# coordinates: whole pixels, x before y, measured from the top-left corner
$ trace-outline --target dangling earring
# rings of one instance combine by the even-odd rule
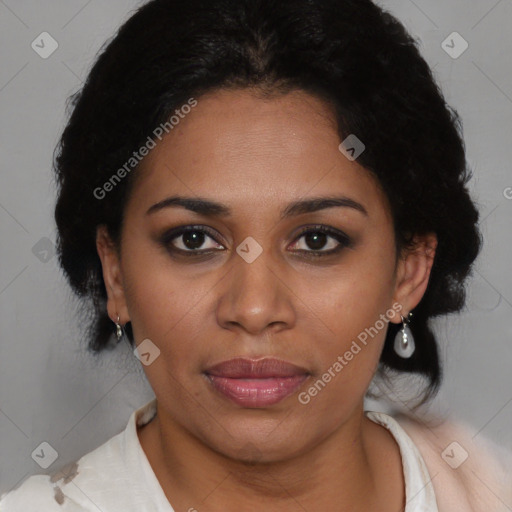
[[[116,334],[117,342],[119,343],[121,339],[123,332],[122,334],[122,329],[120,324],[119,323],[120,318],[118,314],[117,317],[117,319],[115,323],[116,327]]]
[[[408,325],[410,321],[409,318],[404,318],[401,314],[402,324],[402,328],[396,335],[394,341],[394,349],[397,355],[402,358],[406,359],[411,357],[415,350],[414,338],[410,329]],[[408,317],[412,316],[412,313],[409,313]]]

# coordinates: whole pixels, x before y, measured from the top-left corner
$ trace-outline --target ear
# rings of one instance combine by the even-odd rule
[[[119,314],[119,323],[123,325],[130,321],[128,310],[126,304],[119,254],[111,238],[105,225],[101,225],[97,227],[96,236],[96,243],[97,251],[101,261],[103,276],[107,294],[107,307],[108,315],[115,323]]]
[[[405,317],[419,304],[427,288],[438,242],[435,233],[413,236],[414,244],[412,248],[405,248],[399,259],[397,267],[397,277],[395,282],[394,299],[394,303],[398,303],[402,306],[401,315]],[[400,315],[396,314],[389,320],[395,323],[401,323]]]

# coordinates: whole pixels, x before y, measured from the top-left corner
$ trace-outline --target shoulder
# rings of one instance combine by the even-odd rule
[[[461,512],[465,510],[473,512],[481,511],[508,512],[512,509],[512,451],[497,444],[467,424],[452,419],[432,418],[417,418],[403,413],[393,414],[394,418],[411,438],[425,460],[435,490],[440,512],[457,507]]]
[[[40,474],[31,476],[15,489],[0,496],[0,512],[39,512],[43,510],[47,512],[59,511],[60,512],[81,512],[88,510],[80,506],[75,502],[63,496],[58,487],[53,485],[49,475],[44,475]]]
[[[122,457],[119,433],[92,451],[86,454],[77,461],[68,464],[49,474],[39,474],[30,476],[14,489],[0,495],[0,512],[51,512],[55,511],[64,512],[86,512],[98,510],[96,500],[101,501],[102,495],[109,486],[108,492],[112,491],[111,484],[118,468],[122,466]]]
[[[14,489],[0,495],[0,512],[50,512],[54,511],[65,512],[90,512],[121,510],[125,512],[145,509],[150,501],[155,499],[154,492],[148,492],[148,485],[158,493],[158,481],[152,475],[150,466],[139,443],[136,428],[150,420],[156,412],[156,398],[133,412],[124,430],[115,435],[102,444],[79,459],[55,470],[49,475],[40,474],[31,476]]]

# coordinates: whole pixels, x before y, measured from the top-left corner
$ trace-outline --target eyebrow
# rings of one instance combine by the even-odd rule
[[[346,196],[329,196],[327,197],[314,197],[303,200],[295,201],[286,206],[280,215],[281,220],[285,218],[306,213],[310,213],[333,207],[344,207],[351,208],[368,217],[368,213],[362,204]],[[153,205],[147,210],[146,215],[152,214],[165,208],[172,207],[181,207],[204,216],[209,216],[226,217],[231,215],[231,209],[226,205],[203,198],[198,198],[179,196],[171,196]]]

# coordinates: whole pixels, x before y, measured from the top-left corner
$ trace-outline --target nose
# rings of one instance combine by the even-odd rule
[[[293,303],[294,294],[283,270],[264,252],[254,261],[250,263],[241,258],[235,260],[234,265],[222,281],[220,294],[217,310],[217,321],[224,329],[241,329],[253,335],[264,334],[265,330],[271,330],[275,332],[293,327],[296,319],[296,313]]]

